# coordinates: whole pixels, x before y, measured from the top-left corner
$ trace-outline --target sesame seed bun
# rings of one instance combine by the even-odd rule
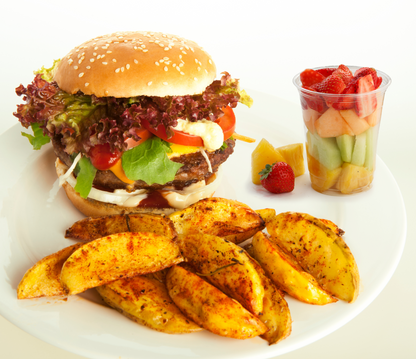
[[[80,91],[85,94],[100,97],[109,97],[126,98],[138,96],[176,96],[200,94],[212,83],[216,76],[216,68],[211,56],[196,43],[177,36],[156,32],[136,32],[120,32],[98,37],[88,41],[75,48],[61,60],[54,75],[54,79],[62,90],[72,94]]]

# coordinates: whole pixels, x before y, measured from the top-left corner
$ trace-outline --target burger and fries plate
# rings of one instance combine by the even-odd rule
[[[171,335],[153,331],[137,324],[104,305],[96,292],[90,290],[80,295],[72,296],[65,300],[52,298],[17,301],[16,288],[26,270],[42,258],[76,242],[64,238],[65,230],[83,217],[69,202],[59,185],[53,166],[55,156],[50,145],[39,151],[33,151],[20,134],[20,125],[16,125],[1,136],[0,150],[3,154],[0,164],[4,174],[1,179],[0,196],[2,203],[0,219],[0,256],[2,265],[0,269],[0,314],[25,331],[53,345],[89,358],[228,358],[272,358],[309,344],[338,329],[357,315],[375,299],[390,279],[400,259],[405,240],[405,212],[401,195],[395,180],[384,163],[378,158],[377,173],[372,190],[355,195],[342,197],[321,195],[310,188],[308,173],[296,179],[295,191],[287,194],[273,195],[250,182],[250,156],[256,144],[238,142],[234,153],[223,167],[223,181],[215,196],[239,200],[254,209],[273,208],[279,213],[290,211],[305,212],[317,217],[331,220],[346,232],[344,238],[357,262],[361,278],[361,293],[353,305],[340,301],[328,306],[314,306],[305,304],[286,296],[293,320],[291,336],[279,343],[270,347],[263,339],[236,340],[213,335],[206,331],[181,335]],[[265,94],[249,91],[254,100],[252,109],[237,109],[238,123],[237,132],[260,140],[264,136],[277,147],[290,143],[303,141],[299,107]]]

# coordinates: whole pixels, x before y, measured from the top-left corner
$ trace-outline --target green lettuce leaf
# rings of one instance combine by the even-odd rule
[[[253,99],[247,94],[245,90],[239,90],[238,92],[240,96],[239,102],[245,105],[250,108],[251,107],[253,103]]]
[[[54,62],[51,68],[45,68],[43,65],[42,68],[34,72],[35,76],[37,74],[41,74],[42,79],[43,79],[48,82],[52,82],[54,74],[60,61],[60,59],[56,60],[54,60]]]
[[[173,180],[178,170],[183,164],[170,161],[166,153],[171,151],[168,143],[155,136],[149,139],[140,145],[133,148],[123,153],[122,158],[122,166],[127,177],[132,180],[142,180],[148,184],[151,185],[155,183],[160,184],[164,184]]]
[[[75,188],[74,186],[75,191],[79,193],[82,198],[87,198],[91,190],[93,181],[95,177],[97,170],[92,164],[90,160],[86,157],[82,157],[78,163],[76,167],[77,177],[77,182]]]
[[[33,123],[31,126],[34,135],[29,134],[27,133],[21,132],[21,134],[29,139],[29,141],[35,150],[39,150],[42,146],[50,142],[50,137],[44,135],[39,123]]]

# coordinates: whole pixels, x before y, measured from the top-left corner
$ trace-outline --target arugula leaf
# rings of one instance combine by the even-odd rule
[[[22,136],[27,137],[32,146],[33,146],[34,150],[38,150],[44,145],[50,142],[50,137],[44,135],[39,123],[33,123],[31,126],[32,129],[34,134],[33,136],[27,133],[21,132]]]
[[[127,177],[132,180],[142,180],[148,184],[151,185],[155,183],[160,184],[164,184],[173,180],[179,168],[184,165],[170,160],[169,159],[166,153],[171,151],[168,143],[155,136],[149,139],[140,145],[133,148],[123,153],[122,158],[122,166]]]
[[[79,169],[76,186],[74,187],[75,191],[79,193],[82,198],[87,198],[87,197],[91,190],[93,181],[95,177],[97,170],[92,164],[90,160],[86,157],[82,157],[77,165],[77,169]]]

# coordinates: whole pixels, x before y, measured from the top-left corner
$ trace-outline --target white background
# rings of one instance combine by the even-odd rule
[[[17,122],[12,114],[19,100],[13,91],[20,83],[27,84],[33,79],[33,70],[52,64],[52,60],[62,57],[75,46],[95,36],[121,30],[147,30],[168,32],[194,40],[204,47],[215,59],[218,71],[227,71],[240,80],[244,88],[262,91],[298,104],[298,95],[292,83],[293,76],[304,69],[317,66],[345,64],[376,67],[390,75],[393,82],[386,95],[378,151],[380,156],[390,169],[399,184],[405,201],[408,217],[408,237],[402,259],[392,279],[377,299],[361,314],[339,330],[308,346],[280,357],[286,359],[305,357],[312,359],[339,358],[416,358],[416,348],[414,344],[416,315],[414,304],[416,289],[414,277],[416,266],[413,256],[416,250],[415,240],[416,194],[413,185],[416,180],[415,160],[416,150],[416,93],[414,86],[416,75],[416,23],[414,17],[414,1],[395,0],[337,2],[333,1],[166,1],[162,0],[152,1],[30,1],[22,0],[0,5],[1,54],[0,59],[0,114],[0,135]],[[0,317],[0,357],[10,359],[30,357],[34,359],[81,359],[78,355],[66,352],[32,337]],[[7,176],[7,169],[2,168],[2,174]]]

